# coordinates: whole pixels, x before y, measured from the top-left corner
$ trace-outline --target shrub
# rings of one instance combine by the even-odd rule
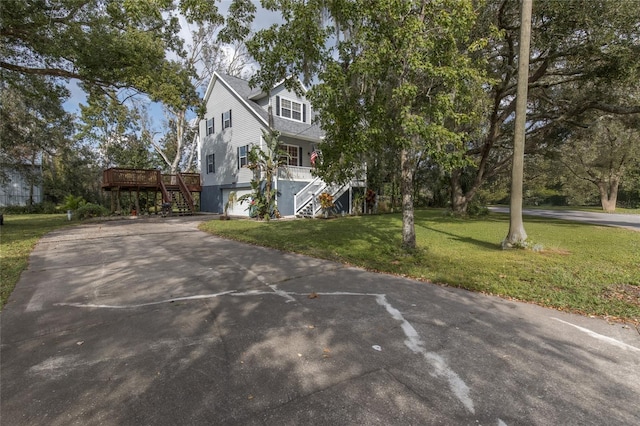
[[[90,203],[86,203],[77,209],[76,214],[78,219],[85,219],[95,217],[99,217],[106,216],[110,213],[107,209],[100,205]]]
[[[79,209],[82,206],[86,204],[86,202],[84,198],[80,196],[75,196],[71,194],[70,194],[66,196],[65,195],[64,201],[62,207],[65,210],[70,210],[74,211]]]
[[[56,210],[55,204],[45,201],[46,202],[23,206],[19,205],[8,206],[2,207],[1,211],[6,214],[39,214],[43,213],[48,214],[59,213]]]

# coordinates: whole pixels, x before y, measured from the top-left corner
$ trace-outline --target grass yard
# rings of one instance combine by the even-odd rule
[[[395,214],[337,218],[328,220],[305,220],[260,222],[251,220],[211,221],[201,225],[201,229],[223,237],[350,264],[377,271],[403,275],[427,281],[534,303],[562,310],[640,323],[640,232],[541,218],[525,217],[525,228],[531,240],[543,247],[543,251],[500,249],[500,243],[508,232],[509,220],[507,214],[493,214],[479,219],[461,219],[447,216],[439,210],[416,211],[416,233],[419,249],[412,253],[401,251],[401,215]]]
[[[60,214],[20,215],[8,215],[4,214],[4,224],[0,229],[0,308],[5,305],[18,280],[21,273],[27,266],[29,256],[40,237],[52,230],[70,224],[67,220],[65,215]]]

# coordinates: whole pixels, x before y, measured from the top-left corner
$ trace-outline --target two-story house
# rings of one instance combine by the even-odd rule
[[[249,148],[254,145],[264,148],[263,131],[269,127],[269,106],[272,110],[274,129],[280,132],[281,147],[288,153],[288,167],[279,171],[277,181],[273,184],[277,191],[277,204],[281,215],[313,215],[318,213],[317,195],[323,192],[329,192],[336,197],[336,212],[351,210],[352,186],[329,186],[311,174],[314,152],[323,135],[321,129],[313,123],[314,113],[307,99],[284,87],[284,83],[278,84],[267,93],[250,87],[248,81],[215,72],[205,94],[206,113],[199,126],[199,158],[202,182],[201,211],[222,213],[230,193],[234,191],[238,197],[251,193],[250,183],[254,173],[247,167]],[[235,204],[229,211],[229,215],[248,215],[247,204]]]

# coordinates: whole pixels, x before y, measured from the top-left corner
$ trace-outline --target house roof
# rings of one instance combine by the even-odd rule
[[[263,125],[268,126],[268,112],[253,100],[262,99],[269,94],[260,90],[251,88],[248,81],[232,76],[220,73],[215,73],[211,83],[207,90],[206,97],[210,96],[211,89],[218,79],[232,91],[246,106],[251,112],[259,118]],[[294,137],[302,139],[314,140],[319,140],[325,135],[317,124],[305,124],[273,115],[274,128],[284,136]],[[284,81],[276,85],[274,89],[284,83]]]

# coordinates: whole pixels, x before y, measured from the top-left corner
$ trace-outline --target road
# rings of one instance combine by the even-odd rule
[[[640,425],[640,333],[632,327],[384,274],[377,274],[340,264],[224,240],[198,231],[199,217],[121,221],[70,227],[48,234],[38,244],[7,306],[1,314],[1,379],[0,409],[3,425],[393,425]]]
[[[523,215],[537,216],[588,223],[599,225],[619,227],[636,231],[640,231],[640,215],[634,214],[619,214],[592,212],[564,210],[538,209],[523,209]],[[490,211],[502,213],[509,213],[509,208],[505,207],[489,207]]]

